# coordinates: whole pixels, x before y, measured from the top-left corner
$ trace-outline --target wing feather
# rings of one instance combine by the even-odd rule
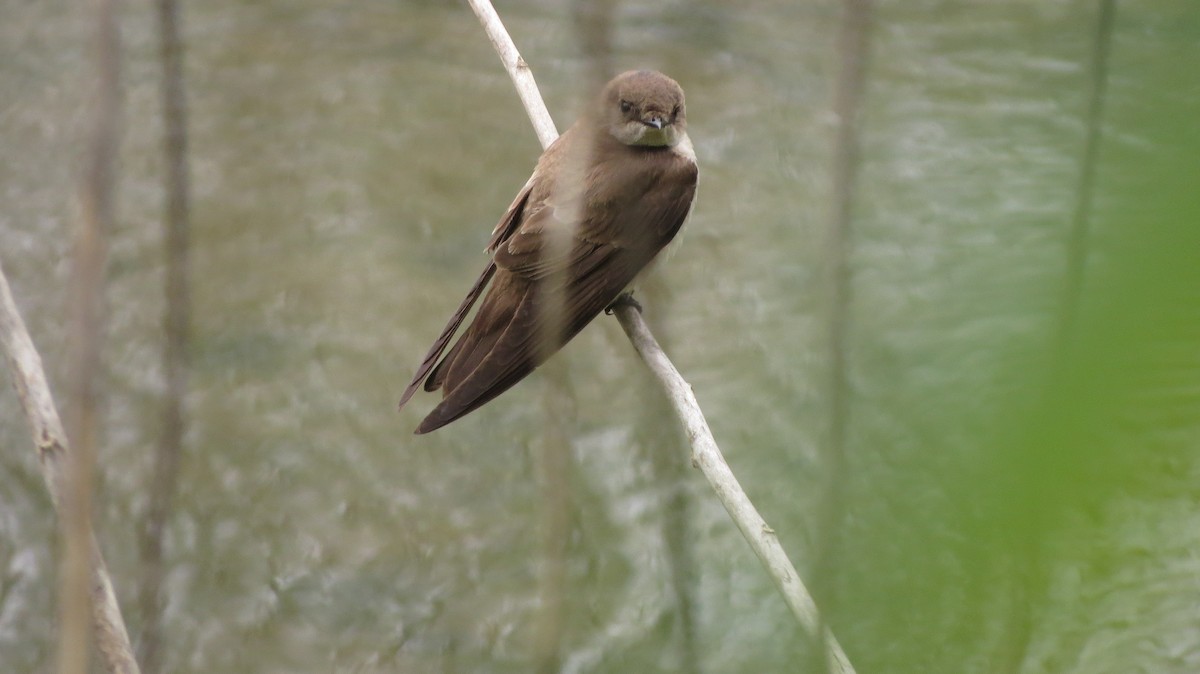
[[[402,408],[411,398],[420,386],[421,382],[432,370],[463,321],[496,271],[496,263],[491,261],[477,279],[458,308],[424,357],[413,378],[402,395],[398,407]],[[489,250],[499,246],[516,231],[535,181],[536,171],[534,176],[528,181],[494,229],[492,240],[489,244]],[[437,380],[435,371],[426,383],[426,390],[435,390]]]
[[[672,210],[678,222],[664,222],[661,239],[650,249],[631,249],[577,240],[568,259],[574,263],[565,267],[569,277],[563,300],[564,322],[560,340],[547,343],[547,333],[539,328],[543,293],[539,292],[539,281],[548,278],[546,266],[531,263],[519,264],[498,254],[499,274],[508,276],[513,286],[523,288],[520,300],[504,328],[477,335],[470,347],[460,352],[446,379],[446,396],[429,414],[417,429],[418,433],[431,432],[473,411],[518,383],[578,333],[616,299],[677,231],[687,213],[691,198],[687,193]],[[470,339],[473,328],[462,339]],[[504,268],[511,263],[515,270]]]
[[[611,194],[585,194],[584,218],[576,229],[561,221],[551,199],[555,186],[537,178],[543,171],[542,163],[494,231],[489,247],[494,257],[422,363],[400,404],[407,401],[424,376],[426,390],[443,389],[444,398],[419,425],[417,433],[430,432],[471,412],[518,383],[609,306],[678,232],[689,214],[696,183],[696,165],[674,157],[618,186],[620,198],[614,203]],[[543,319],[545,282],[564,283],[561,293],[563,321],[559,339],[538,328]],[[467,314],[490,280],[491,286],[470,325],[444,358],[437,362]],[[549,237],[566,231],[570,234],[564,255],[546,255]],[[668,190],[659,184],[665,178],[670,179]]]

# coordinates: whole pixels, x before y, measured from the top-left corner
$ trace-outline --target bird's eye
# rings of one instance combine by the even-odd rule
[[[623,113],[627,113],[631,111],[633,106],[631,102],[624,100],[620,100],[620,108]]]
[[[680,111],[680,107],[681,106],[677,105],[673,108],[671,115],[672,113],[672,117],[677,117]]]

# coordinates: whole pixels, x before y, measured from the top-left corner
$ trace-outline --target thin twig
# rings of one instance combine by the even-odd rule
[[[19,314],[2,267],[0,267],[0,344],[3,348],[17,393],[31,430],[44,481],[52,502],[61,520],[65,493],[71,487],[68,483],[68,465],[71,459],[63,426],[49,389],[40,357]],[[106,566],[93,535],[90,539],[92,618],[95,642],[102,655],[107,671],[122,674],[137,674],[138,669]]]
[[[855,672],[840,645],[829,630],[823,629],[815,603],[780,544],[774,532],[765,522],[740,486],[721,453],[690,387],[662,350],[637,311],[630,306],[618,306],[615,314],[635,348],[662,385],[685,429],[692,448],[693,463],[703,472],[732,518],[764,565],[797,619],[815,640],[824,644],[834,671],[849,674]],[[527,63],[521,58],[489,0],[469,0],[518,90],[527,112],[544,147],[554,140],[556,134],[547,136],[545,130],[554,128]]]
[[[479,19],[511,78],[532,123],[541,145],[546,148],[556,139],[559,134],[541,96],[529,66],[521,56],[496,11],[489,0],[469,0],[470,5]]]
[[[702,471],[724,506],[771,576],[795,616],[814,639],[821,640],[820,621],[817,607],[779,542],[774,530],[768,526],[743,490],[723,457],[691,388],[660,347],[637,310],[631,306],[621,305],[616,308],[615,314],[634,347],[662,385],[683,425],[692,448],[692,463]],[[831,632],[825,629],[824,640],[833,671],[849,673],[854,671],[845,654]]]

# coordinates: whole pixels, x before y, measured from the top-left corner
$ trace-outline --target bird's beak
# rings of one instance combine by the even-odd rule
[[[646,119],[643,120],[643,123],[656,129],[662,129],[665,124],[661,115],[655,114]]]

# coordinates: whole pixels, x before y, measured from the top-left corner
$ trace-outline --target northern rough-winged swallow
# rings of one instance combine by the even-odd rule
[[[533,173],[496,226],[486,250],[492,258],[425,357],[399,402],[402,408],[423,382],[425,391],[443,390],[444,398],[418,426],[416,434],[431,432],[477,409],[520,381],[628,290],[638,275],[679,232],[691,210],[698,174],[693,147],[687,135],[683,89],[673,80],[659,72],[643,70],[623,73],[610,81],[584,115],[542,154]],[[459,326],[490,281],[482,306],[458,341],[442,356]]]

